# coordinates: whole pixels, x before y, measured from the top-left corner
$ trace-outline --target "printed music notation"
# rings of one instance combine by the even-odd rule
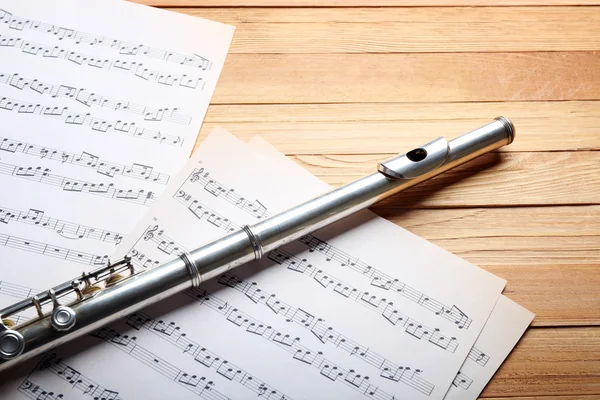
[[[186,334],[181,332],[180,327],[173,322],[166,323],[161,320],[156,320],[141,311],[130,315],[125,322],[136,330],[145,329],[163,339],[183,351],[183,353],[193,357],[195,361],[208,368],[213,369],[218,373],[230,381],[234,381],[239,383],[261,397],[268,399],[281,400],[292,400],[292,399],[259,379],[207,349],[201,345],[191,340]]]
[[[40,167],[22,167],[4,163],[0,163],[0,174],[25,179],[52,186],[61,187],[63,191],[68,192],[86,193],[112,199],[130,202],[146,206],[148,206],[153,203],[155,199],[154,192],[150,191],[129,189],[129,190],[115,188],[113,183],[107,184],[102,183],[98,184],[86,182],[51,174],[51,169]]]
[[[319,370],[322,376],[332,381],[341,383],[361,393],[367,397],[379,400],[392,400],[396,398],[369,382],[369,377],[358,374],[353,370],[347,370],[326,359],[322,352],[315,352],[300,344],[300,340],[284,334],[261,322],[251,317],[232,305],[201,289],[196,288],[186,291],[187,295],[193,298],[203,305],[207,306],[223,316],[228,321],[241,329],[245,329],[247,333],[261,337],[269,342],[274,344],[292,355],[293,359]],[[402,382],[425,395],[429,396],[433,390],[434,386],[419,376],[422,371],[418,370],[407,370],[388,372],[383,377],[391,380]]]
[[[16,16],[5,10],[0,10],[0,23],[4,23],[11,29],[22,31],[26,29],[50,34],[61,41],[65,39],[71,40],[76,44],[82,43],[94,46],[100,46],[118,50],[120,55],[142,55],[161,60],[199,68],[203,70],[210,69],[212,62],[207,59],[196,54],[190,56],[178,53],[115,39],[109,38],[38,21],[34,21],[24,18]]]
[[[34,104],[12,99],[5,97],[0,97],[0,109],[20,114],[37,115],[56,119],[61,121],[68,125],[75,126],[89,126],[94,132],[106,133],[110,131],[115,133],[152,141],[161,145],[163,144],[172,146],[181,147],[184,139],[179,136],[167,135],[160,132],[137,127],[135,123],[130,122],[126,122],[119,120],[115,122],[93,117],[89,112],[85,114],[76,112],[71,113],[67,107],[57,107],[47,106],[38,103]]]
[[[64,395],[59,393],[54,393],[53,391],[49,391],[45,390],[31,381],[29,377],[21,384],[17,390],[21,393],[33,400],[59,400],[64,398]]]
[[[467,357],[476,363],[480,366],[483,367],[486,365],[490,358],[487,354],[481,351],[475,347],[473,347],[469,353]]]
[[[350,339],[326,324],[324,320],[302,309],[293,307],[277,299],[276,295],[265,292],[259,288],[255,282],[249,283],[231,274],[223,274],[218,279],[218,283],[236,289],[245,295],[256,304],[263,304],[277,315],[285,318],[286,322],[294,322],[308,330],[324,344],[329,343],[343,350],[380,370],[381,377],[395,381],[394,375],[404,373],[411,370],[411,367],[399,366],[372,350]]]
[[[154,172],[154,167],[135,163],[129,166],[113,163],[102,160],[97,156],[87,152],[83,152],[79,154],[71,153],[65,151],[27,143],[22,141],[9,139],[10,138],[0,137],[0,151],[4,151],[10,153],[20,153],[54,161],[58,161],[63,164],[68,163],[76,166],[95,169],[97,173],[113,178],[116,175],[154,182],[165,185],[169,182],[170,175]]]
[[[17,73],[12,74],[8,73],[0,73],[0,82],[20,90],[28,88],[37,93],[42,95],[47,94],[53,98],[60,97],[74,100],[88,107],[96,106],[110,109],[116,111],[120,111],[127,112],[143,116],[145,121],[157,122],[166,121],[187,125],[191,123],[191,116],[179,114],[179,108],[154,108],[133,103],[129,101],[124,101],[102,96],[83,88],[77,88],[65,85],[54,85],[42,82],[37,79],[29,79],[23,78]]]
[[[420,340],[425,339],[430,343],[442,349],[454,353],[458,346],[457,338],[442,334],[438,328],[432,329],[400,312],[393,307],[393,302],[389,302],[384,298],[379,299],[368,292],[363,292],[316,268],[305,259],[301,259],[281,249],[274,249],[266,257],[280,265],[287,266],[287,269],[304,274],[311,277],[325,289],[329,289],[378,313],[390,323],[401,328],[405,328],[404,332]],[[168,254],[174,253],[175,249],[184,251],[186,249],[164,234],[164,230],[160,231],[160,239],[154,240],[154,233],[160,228],[156,225],[148,228],[144,237],[146,241],[153,240],[158,245],[160,250]],[[180,190],[175,198],[187,196],[184,191]],[[205,207],[199,202],[194,200],[194,207]],[[428,300],[424,297],[419,300],[419,305]],[[226,220],[223,216],[217,215],[220,220]]]
[[[439,328],[432,329],[400,312],[394,308],[394,303],[383,298],[379,298],[368,292],[362,292],[320,269],[316,268],[305,259],[301,259],[281,249],[275,249],[268,254],[268,258],[278,264],[284,266],[288,269],[310,277],[325,289],[329,289],[342,296],[353,301],[379,314],[387,321],[393,325],[404,329],[405,333],[417,339],[426,341],[444,350],[454,353],[458,346],[457,338],[442,334]]]
[[[178,256],[187,250],[166,235],[164,235],[164,229],[159,229],[159,225],[154,225],[147,228],[141,240],[147,241],[151,241],[157,244],[157,249],[163,252],[168,255],[174,255]]]
[[[324,255],[327,262],[334,260],[344,267],[348,267],[364,276],[371,279],[371,285],[399,294],[412,301],[456,324],[459,329],[468,329],[472,321],[467,315],[456,306],[447,306],[425,294],[382,272],[336,247],[310,234],[299,239],[299,241],[308,246],[310,252],[318,251]],[[194,170],[187,179],[191,183],[198,182],[205,185],[205,190],[217,197],[221,198],[259,219],[271,216],[266,207],[257,200],[252,201],[240,196],[232,189],[209,177],[211,173],[202,168]]]
[[[100,256],[60,247],[45,243],[24,239],[18,237],[2,234],[0,234],[0,246],[4,246],[37,254],[93,266],[102,266],[107,264],[109,259],[108,255]]]
[[[118,59],[113,60],[98,58],[81,53],[71,51],[55,46],[54,47],[4,35],[0,35],[0,48],[11,48],[20,49],[23,53],[35,56],[40,56],[47,59],[64,59],[80,66],[87,66],[91,68],[110,70],[133,75],[145,81],[153,80],[162,85],[171,87],[178,86],[193,90],[202,90],[204,87],[204,82],[202,78],[194,77],[190,77],[186,74],[180,75],[176,75],[152,69],[146,68],[143,63]]]
[[[15,210],[0,206],[0,223],[7,224],[13,222],[22,223],[53,230],[62,237],[69,239],[87,239],[98,240],[104,242],[111,242],[117,245],[121,243],[124,235],[114,232],[108,231],[45,216],[45,212],[41,210],[30,209],[26,211]]]
[[[240,227],[229,219],[222,216],[201,203],[191,195],[180,189],[172,197],[185,206],[199,220],[205,220],[215,226],[228,232],[232,232],[240,229]]]
[[[299,241],[309,247],[310,252],[318,252],[324,255],[327,262],[334,261],[338,262],[343,267],[347,267],[370,279],[373,286],[399,294],[412,301],[456,324],[459,329],[468,329],[471,323],[471,319],[456,306],[448,306],[413,288],[356,258],[351,257],[349,254],[310,234],[300,238]]]
[[[68,365],[62,362],[62,359],[58,357],[56,353],[49,354],[46,354],[39,363],[36,369],[40,371],[48,371],[72,385],[72,388],[81,391],[85,395],[92,397],[95,400],[124,400],[119,396],[119,392],[107,389],[99,385]]]
[[[152,268],[161,264],[158,260],[153,260],[148,257],[143,253],[134,248],[129,251],[128,255],[131,259],[133,265],[142,269]],[[136,273],[140,269],[135,269]],[[137,241],[136,244],[137,246]]]
[[[119,333],[114,329],[102,328],[89,335],[109,343],[121,351],[129,355],[133,358],[150,367],[165,377],[177,383],[181,386],[202,398],[210,400],[230,400],[229,398],[215,389],[215,383],[203,377],[187,373],[154,354],[136,343],[136,337],[130,337]]]
[[[466,390],[468,390],[470,386],[473,382],[473,380],[464,374],[460,371],[459,371],[454,379],[452,383],[453,386]]]
[[[188,182],[202,184],[205,190],[214,196],[224,198],[229,202],[259,219],[269,216],[267,209],[259,200],[250,201],[245,198],[238,195],[234,189],[228,188],[217,181],[209,177],[210,173],[204,171],[204,167],[198,169],[194,169],[188,178]]]
[[[330,343],[352,355],[355,355],[365,362],[379,369],[382,377],[393,380],[394,375],[410,371],[410,367],[399,366],[368,348],[357,343],[324,323],[324,320],[304,310],[296,308],[281,301],[274,294],[270,294],[260,289],[255,282],[249,283],[231,274],[224,274],[217,279],[218,283],[232,288],[241,292],[256,304],[261,304],[269,308],[277,315],[284,318],[288,322],[295,322],[304,328],[310,330],[323,344]],[[169,255],[178,255],[188,250],[167,235],[156,225],[147,229],[143,237],[143,241],[151,241],[155,243],[158,249]],[[438,337],[428,339],[434,343],[444,341],[443,336],[436,332]]]

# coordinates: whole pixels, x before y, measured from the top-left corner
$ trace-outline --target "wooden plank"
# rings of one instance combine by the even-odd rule
[[[444,136],[451,139],[485,124],[500,114],[510,118],[516,126],[517,140],[500,151],[540,151],[600,149],[600,101],[574,101],[570,102],[515,102],[479,103],[387,103],[262,105],[211,105],[200,133],[198,145],[218,124],[245,141],[259,134],[286,154],[387,154],[393,149],[402,152],[422,144],[438,136]]]
[[[477,28],[483,27],[487,24],[519,22],[526,22],[544,27],[549,23],[567,23],[561,29],[572,26],[577,30],[581,29],[581,25],[597,23],[598,13],[597,7],[583,6],[545,6],[541,7],[376,7],[336,8],[321,7],[299,8],[286,7],[282,8],[274,7],[212,8],[208,7],[194,8],[170,8],[166,9],[231,24],[276,23],[354,23],[358,24],[367,23],[432,23],[447,24],[454,22],[458,24],[467,23],[478,23]],[[577,19],[577,24],[571,25],[571,19]],[[529,33],[536,32],[532,29]]]
[[[412,7],[417,6],[421,7],[434,6],[517,6],[540,5],[544,6],[549,5],[595,5],[600,4],[599,0],[398,0],[374,0],[370,1],[362,0],[250,0],[246,1],[238,0],[134,0],[132,1],[153,6],[166,7],[356,7],[367,6],[378,7],[382,6],[399,7]]]
[[[237,29],[230,53],[294,53],[298,54],[319,53],[380,53],[445,52],[580,51],[600,49],[600,7],[570,7],[434,8],[418,8],[332,8],[262,8],[172,9],[188,14],[235,25]],[[562,28],[556,30],[558,22]],[[530,37],[536,40],[523,40]]]
[[[583,395],[600,393],[600,328],[562,328],[560,329],[529,329],[507,360],[484,391],[481,397],[518,396]]]
[[[486,238],[497,240],[509,237],[517,240],[522,237],[539,237],[543,239],[549,237],[569,239],[573,238],[600,237],[600,206],[595,205],[581,206],[531,207],[493,208],[422,209],[417,209],[381,207],[374,209],[377,214],[428,240],[446,240],[467,241],[472,238]],[[600,252],[596,256],[600,258]]]
[[[600,395],[592,394],[590,395],[584,395],[562,396],[561,395],[555,396],[549,396],[545,395],[541,396],[530,396],[522,397],[524,396],[510,397],[479,397],[482,399],[484,398],[498,400],[598,400],[600,397]]]
[[[533,52],[529,53],[401,54],[229,54],[212,103],[243,104],[303,103],[416,102],[582,100],[600,100],[600,52]]]
[[[600,283],[600,276],[597,272],[600,262],[600,206],[568,206],[564,207],[520,207],[489,209],[480,208],[427,210],[387,208],[373,208],[377,214],[463,258],[507,280],[506,295],[537,314],[532,326],[585,325],[600,325],[600,294],[596,289]]]
[[[600,152],[550,152],[546,153],[490,153],[407,190],[390,199],[384,200],[381,204],[386,207],[407,208],[486,207],[506,206],[592,204],[600,204]],[[378,161],[387,158],[380,155],[320,155],[318,156],[294,156],[295,160],[310,172],[332,185],[338,186],[360,178],[374,172]]]
[[[592,394],[590,395],[583,395],[563,396],[559,395],[557,396],[549,396],[545,395],[541,396],[530,396],[522,397],[524,396],[510,397],[480,397],[480,400],[484,398],[498,400],[598,400],[600,397],[600,395]]]

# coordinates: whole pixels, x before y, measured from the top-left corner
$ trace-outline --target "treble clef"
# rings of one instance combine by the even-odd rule
[[[155,227],[149,227],[145,233],[143,239],[143,240],[148,241],[154,238],[154,233],[158,230],[159,226],[157,225],[153,226]]]
[[[49,354],[51,355],[46,354],[40,362],[39,366],[39,370],[42,371],[50,367],[54,361],[57,355],[56,353]],[[55,361],[59,363],[60,360]]]
[[[195,171],[191,174],[190,181],[192,183],[196,182],[200,179],[200,175],[204,170],[204,168],[200,168],[199,170],[193,170]]]

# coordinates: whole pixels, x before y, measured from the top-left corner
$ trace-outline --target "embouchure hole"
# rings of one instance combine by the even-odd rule
[[[412,150],[406,154],[407,158],[413,162],[417,162],[421,161],[425,159],[427,155],[427,151],[425,149],[421,148],[417,148],[417,149]]]

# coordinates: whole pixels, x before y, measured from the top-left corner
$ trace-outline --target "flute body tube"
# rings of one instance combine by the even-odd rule
[[[38,310],[38,318],[15,327],[0,322],[0,372],[33,357],[174,294],[199,285],[203,282],[238,266],[261,258],[263,254],[366,208],[381,200],[481,155],[511,143],[514,138],[514,127],[505,117],[499,117],[489,124],[449,141],[442,137],[413,150],[380,163],[377,172],[336,189],[267,219],[216,240],[157,267],[140,273],[133,273],[133,268],[127,258],[67,282],[1,310],[0,317],[4,319],[31,307]],[[115,284],[106,284],[108,276],[130,269],[132,275]],[[92,285],[100,282],[105,284],[101,290],[85,291]],[[78,295],[76,301],[64,302],[70,293]],[[44,305],[53,307],[51,312],[45,313],[41,310]]]

